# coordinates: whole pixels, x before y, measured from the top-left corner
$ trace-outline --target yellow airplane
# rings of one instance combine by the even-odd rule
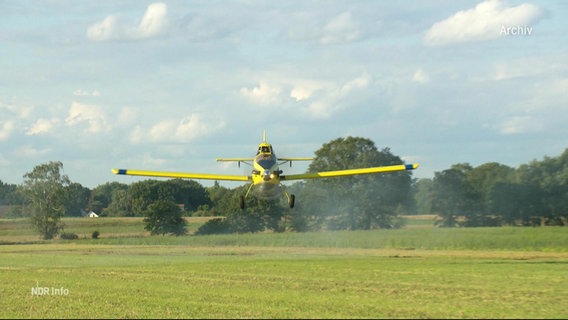
[[[290,208],[293,208],[295,203],[295,195],[289,194],[282,187],[281,181],[286,181],[335,177],[382,173],[399,171],[412,170],[418,168],[419,164],[404,164],[387,166],[363,168],[300,174],[283,175],[283,171],[279,169],[279,165],[288,163],[292,164],[292,161],[310,161],[314,158],[282,158],[278,157],[274,154],[272,146],[266,140],[266,135],[263,131],[263,141],[259,144],[257,153],[254,158],[217,158],[216,161],[228,161],[247,164],[253,167],[252,171],[250,175],[227,175],[152,171],[124,169],[112,169],[113,173],[119,175],[125,175],[159,177],[194,179],[221,180],[251,182],[251,183],[245,195],[240,197],[240,206],[243,210],[245,206],[245,201],[252,189],[254,195],[262,199],[274,199],[278,197],[283,193],[286,197]]]

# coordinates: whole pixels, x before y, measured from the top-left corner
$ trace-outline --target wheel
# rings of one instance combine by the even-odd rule
[[[239,203],[240,209],[244,209],[245,207],[245,200],[244,196],[240,196]]]
[[[295,195],[293,194],[291,194],[289,200],[289,206],[290,208],[294,208],[295,200]]]

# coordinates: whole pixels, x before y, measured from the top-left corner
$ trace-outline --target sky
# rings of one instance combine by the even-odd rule
[[[218,157],[253,157],[264,129],[278,156],[309,157],[324,144],[340,137],[354,136],[371,139],[379,149],[387,147],[407,163],[421,163],[412,176],[425,179],[458,163],[469,163],[474,167],[491,161],[514,167],[550,156],[559,156],[568,146],[568,18],[568,2],[562,0],[524,1],[456,1],[450,0],[394,1],[349,0],[295,1],[244,0],[238,1],[148,1],[0,0],[0,181],[17,185],[36,165],[60,160],[69,179],[90,188],[112,181],[131,183],[145,178],[112,175],[111,168],[233,174],[247,173],[250,168],[214,161]],[[296,163],[284,173],[299,173],[307,170],[308,163]],[[198,181],[206,186],[213,182]]]

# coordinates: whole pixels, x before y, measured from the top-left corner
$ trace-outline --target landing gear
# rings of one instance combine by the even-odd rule
[[[290,208],[294,208],[295,200],[295,196],[296,195],[292,194],[289,196],[288,203]]]
[[[243,196],[241,195],[239,199],[239,205],[240,209],[244,209],[245,207],[245,200],[248,196],[251,190],[254,185],[252,182],[247,190],[246,194]]]
[[[284,191],[284,193],[288,201],[289,208],[294,208],[295,202],[295,195],[293,194],[288,194],[288,192]]]

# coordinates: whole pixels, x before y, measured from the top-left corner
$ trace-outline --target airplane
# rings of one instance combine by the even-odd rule
[[[240,197],[239,204],[241,209],[245,209],[245,201],[251,192],[255,196],[261,199],[268,200],[272,200],[280,197],[283,193],[286,197],[290,208],[293,208],[295,204],[295,194],[290,194],[283,188],[282,181],[287,181],[336,177],[393,172],[399,171],[412,170],[418,168],[419,164],[401,164],[397,165],[341,170],[299,174],[283,174],[283,171],[278,167],[283,164],[289,163],[291,168],[293,161],[310,161],[314,158],[300,158],[278,157],[275,154],[271,144],[266,141],[266,131],[263,131],[263,141],[259,144],[256,156],[252,158],[217,158],[216,160],[222,162],[237,162],[239,166],[242,162],[253,167],[250,175],[235,175],[192,173],[154,171],[125,169],[112,169],[112,172],[117,175],[147,176],[154,177],[218,180],[250,182],[250,185],[245,195]]]

